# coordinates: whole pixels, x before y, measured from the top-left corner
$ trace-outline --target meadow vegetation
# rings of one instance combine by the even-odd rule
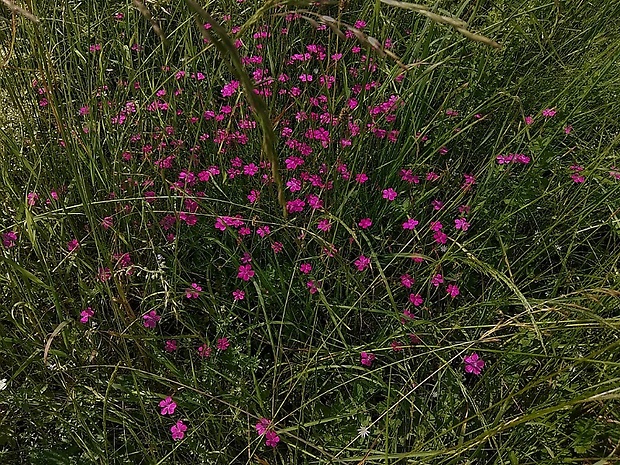
[[[620,453],[620,2],[609,0],[438,0],[420,5],[390,0],[323,2],[237,0],[199,1],[44,0],[36,2],[4,1],[0,11],[0,96],[0,462],[9,464],[166,463],[251,464],[464,464],[615,463]]]

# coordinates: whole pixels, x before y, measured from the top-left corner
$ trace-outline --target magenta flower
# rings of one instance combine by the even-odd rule
[[[440,231],[436,231],[433,235],[433,238],[437,243],[442,244],[446,244],[447,240],[447,236],[444,232]]]
[[[235,301],[240,300],[244,300],[245,296],[245,292],[244,291],[240,289],[235,289],[237,290],[233,291],[233,298]]]
[[[192,283],[190,288],[186,289],[185,294],[186,298],[191,299],[197,299],[199,296],[199,294],[202,290],[201,286],[200,286],[196,283]]]
[[[314,281],[314,280],[310,280],[307,282],[307,286],[310,293],[313,294],[317,293],[319,289],[320,285],[320,283]]]
[[[447,287],[447,293],[453,298],[459,295],[460,293],[459,287],[455,284],[449,284]]]
[[[402,224],[403,229],[408,230],[413,230],[419,223],[418,221],[412,218],[411,218]]]
[[[363,271],[370,266],[370,259],[366,257],[362,254],[354,263],[358,271]]]
[[[143,323],[146,328],[155,328],[156,325],[158,321],[160,321],[161,317],[157,315],[156,309],[151,311],[143,316],[144,321]]]
[[[166,352],[173,352],[177,350],[177,341],[175,340],[166,340],[165,344],[165,348]]]
[[[276,432],[271,430],[270,430],[265,433],[266,442],[265,443],[266,446],[275,448],[280,440],[280,439]]]
[[[356,181],[361,184],[366,183],[364,182],[368,181],[368,176],[364,173],[360,173],[356,175]]]
[[[67,248],[69,252],[71,252],[77,249],[79,249],[80,245],[77,239],[73,239],[67,243]]]
[[[388,188],[388,189],[383,190],[382,194],[383,198],[389,200],[389,201],[393,201],[397,196],[397,192],[392,188]]]
[[[431,279],[431,283],[434,287],[438,287],[441,284],[443,284],[444,280],[443,276],[440,274],[435,274]]]
[[[393,351],[398,352],[403,351],[403,346],[401,342],[396,340],[393,340],[390,345]]]
[[[445,203],[437,199],[436,199],[432,201],[431,204],[432,205],[434,210],[438,211],[442,209]]]
[[[233,80],[232,80],[221,89],[221,93],[223,97],[229,97],[233,95],[239,87],[239,81]]]
[[[362,229],[366,229],[370,227],[372,224],[372,220],[369,218],[364,218],[360,220],[358,224]]]
[[[268,429],[271,425],[271,420],[270,420],[266,418],[261,418],[257,424],[255,426],[256,430],[259,435],[264,435],[267,431]]]
[[[574,173],[570,176],[574,183],[583,183],[585,182],[585,178],[583,175],[576,173]]]
[[[558,111],[553,108],[547,108],[542,111],[542,115],[546,118],[550,118],[555,116],[557,112]]]
[[[113,226],[113,221],[112,217],[108,216],[109,217],[105,217],[101,222],[101,226],[106,230]]]
[[[300,266],[300,271],[304,274],[308,274],[310,273],[312,269],[312,265],[309,263],[302,263]]]
[[[211,354],[212,350],[206,343],[201,346],[198,349],[199,356],[202,358],[208,358]]]
[[[2,234],[2,238],[3,246],[7,248],[10,248],[15,246],[17,241],[17,233],[14,231],[10,231]]]
[[[267,225],[262,226],[258,227],[256,232],[260,237],[264,237],[270,234],[270,227]]]
[[[413,293],[409,295],[409,300],[415,307],[419,306],[423,303],[423,299],[420,294],[413,294]]]
[[[472,373],[476,375],[480,374],[486,363],[475,352],[470,355],[464,358],[465,368],[466,373]]]
[[[172,437],[175,440],[179,440],[183,439],[186,429],[187,431],[187,426],[181,421],[183,420],[179,420],[176,424],[171,427]]]
[[[258,201],[260,197],[260,192],[255,190],[251,190],[247,197],[250,203],[254,203]]]
[[[161,415],[165,415],[169,414],[170,415],[174,414],[175,408],[176,410],[177,405],[172,399],[169,395],[168,397],[161,401],[160,400],[159,406],[161,409]]]
[[[245,281],[249,281],[255,274],[250,263],[246,265],[242,265],[239,267],[238,274],[238,278],[239,278]]]
[[[411,288],[414,283],[415,283],[415,279],[414,279],[408,274],[402,274],[400,278],[401,283],[404,287]]]
[[[293,199],[295,200],[288,201],[286,205],[287,211],[289,213],[294,213],[303,211],[303,210],[305,206],[305,201],[301,199]]]
[[[403,317],[401,321],[402,324],[405,324],[407,321],[415,319],[415,315],[408,309],[404,309],[406,310],[403,310]]]
[[[526,125],[531,125],[533,123],[534,119],[531,115],[530,116],[526,116],[524,120]]]
[[[80,315],[81,317],[80,322],[84,324],[88,323],[89,319],[94,315],[94,310],[90,307],[88,307],[82,311]]]
[[[216,345],[217,349],[223,351],[227,350],[228,347],[229,349],[230,344],[227,338],[225,337],[217,340],[217,344]]]
[[[327,219],[324,219],[320,220],[317,226],[318,229],[324,232],[329,232],[331,229],[331,224],[329,220]]]
[[[374,354],[366,352],[361,352],[360,357],[360,361],[363,366],[365,366],[370,367],[375,359],[377,358]]]
[[[458,218],[454,220],[455,222],[455,227],[457,230],[459,229],[463,231],[467,231],[471,223],[467,222],[466,218]]]

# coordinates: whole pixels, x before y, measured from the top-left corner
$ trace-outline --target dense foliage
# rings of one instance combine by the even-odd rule
[[[418,11],[390,2],[297,3],[280,1],[159,2],[64,1],[24,3],[23,10],[1,10],[0,34],[2,38],[0,162],[0,458],[3,463],[390,463],[605,463],[620,452],[620,275],[618,269],[620,234],[620,105],[620,5],[613,1],[577,2],[444,0]]]

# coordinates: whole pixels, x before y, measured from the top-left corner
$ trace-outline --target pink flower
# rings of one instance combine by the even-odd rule
[[[358,224],[362,229],[366,229],[370,227],[372,224],[372,220],[369,218],[364,218],[360,220]]]
[[[255,274],[250,263],[247,265],[242,265],[239,267],[238,274],[238,278],[239,278],[245,281],[249,281]]]
[[[542,115],[546,118],[550,118],[555,116],[557,112],[558,111],[553,108],[547,108],[542,111]]]
[[[434,210],[438,211],[442,209],[444,205],[445,204],[441,201],[436,199],[432,201],[431,204]]]
[[[574,183],[584,183],[585,181],[585,177],[582,175],[575,173],[574,172],[571,176],[571,180],[572,179]]]
[[[264,435],[267,431],[268,429],[271,425],[271,420],[270,420],[266,418],[261,418],[257,424],[255,426],[255,430],[256,428],[258,434],[260,435]]]
[[[156,325],[158,321],[160,321],[161,317],[157,315],[156,309],[151,311],[143,316],[144,321],[143,323],[146,328],[155,328]]]
[[[366,257],[362,254],[354,263],[358,271],[363,271],[370,266],[370,259]]]
[[[411,218],[402,224],[403,229],[408,230],[413,230],[419,223],[418,221],[412,218]]]
[[[464,358],[465,368],[466,373],[472,373],[476,375],[479,375],[484,367],[485,363],[478,355],[478,354],[474,352],[470,355]]]
[[[216,348],[219,350],[223,351],[227,350],[228,347],[229,349],[230,344],[227,338],[225,337],[217,340]]]
[[[258,201],[260,197],[260,192],[255,190],[251,190],[247,197],[250,202],[250,203],[254,203]]]
[[[361,364],[364,366],[370,367],[376,358],[374,354],[366,352],[361,352],[360,357]]]
[[[159,402],[159,407],[161,407],[161,415],[165,415],[169,414],[170,415],[174,414],[175,408],[176,410],[177,405],[172,399],[169,395],[168,397],[163,400]]]
[[[403,274],[402,276],[401,274],[400,280],[402,285],[407,288],[411,288],[415,281],[409,274]]]
[[[71,252],[77,249],[79,249],[80,245],[77,239],[72,239],[72,240],[68,242],[67,247],[68,251]]]
[[[208,358],[211,354],[212,350],[206,343],[201,346],[198,349],[199,356],[203,358]]]
[[[91,307],[88,307],[82,311],[80,315],[81,317],[80,322],[84,324],[88,323],[90,317],[91,318],[94,314],[94,312]]]
[[[17,241],[17,233],[14,231],[10,231],[2,234],[2,238],[3,246],[7,248],[10,248],[15,246]]]
[[[395,340],[390,343],[392,350],[396,352],[399,352],[403,350],[403,346],[400,341]]]
[[[382,194],[383,198],[389,200],[389,201],[393,201],[397,196],[397,192],[392,188],[388,188],[388,189],[383,190]]]
[[[245,293],[244,291],[240,289],[237,289],[232,293],[234,301],[243,300],[245,299]]]
[[[272,247],[272,249],[276,254],[281,252],[283,249],[283,244],[279,242],[274,242],[271,247]]]
[[[361,184],[366,183],[364,182],[368,181],[368,176],[364,173],[360,173],[356,175],[356,181]]]
[[[166,340],[165,344],[165,348],[166,352],[173,352],[177,350],[177,341],[175,340]]]
[[[441,222],[437,221],[432,221],[430,224],[430,229],[435,232],[440,231],[443,229],[443,226]]]
[[[415,319],[415,315],[408,309],[404,309],[406,310],[403,310],[403,318],[401,321],[402,324],[405,324],[408,320],[412,320]]]
[[[221,89],[221,93],[223,97],[228,97],[234,95],[234,94],[239,87],[239,81],[232,80],[231,82],[227,84]]]
[[[275,448],[280,440],[280,438],[279,437],[275,431],[270,430],[265,433],[266,440],[265,445],[269,447],[273,447]]]
[[[312,269],[312,265],[309,263],[302,263],[300,266],[300,271],[304,274],[308,274],[310,273]]]
[[[106,282],[110,279],[112,275],[111,270],[107,267],[102,267],[98,269],[97,275],[97,279],[102,282]]]
[[[106,230],[113,226],[113,221],[112,217],[108,216],[109,217],[105,217],[101,222],[101,226]]]
[[[313,294],[317,293],[319,289],[320,283],[318,283],[313,280],[309,280],[306,284],[310,293]]]
[[[441,244],[445,244],[447,241],[447,235],[441,231],[437,231],[433,234],[433,238],[437,243]]]
[[[569,125],[564,128],[564,133],[568,135],[569,134],[572,132],[573,128],[571,125]]]
[[[455,227],[457,230],[459,229],[463,231],[467,231],[471,223],[467,222],[466,218],[458,218],[456,219],[455,220]]]
[[[264,237],[270,234],[270,227],[267,225],[262,226],[258,227],[256,232],[260,237]]]
[[[448,294],[453,298],[459,295],[460,293],[459,287],[455,284],[449,284],[446,289]]]
[[[423,303],[423,299],[420,294],[413,294],[413,293],[409,295],[409,300],[415,307],[419,306]]]
[[[525,118],[524,120],[526,125],[531,125],[533,123],[534,119],[531,115],[526,117]]]
[[[301,199],[293,199],[295,200],[288,201],[286,205],[287,211],[289,213],[302,212],[305,206],[305,201]]]
[[[186,289],[185,294],[186,298],[191,299],[197,299],[199,296],[199,294],[202,290],[201,286],[195,283],[192,283],[190,288]]]
[[[329,232],[331,228],[331,224],[329,220],[327,219],[324,219],[320,220],[317,226],[318,229],[324,232]]]
[[[183,420],[179,420],[175,425],[171,427],[172,437],[175,440],[179,440],[183,439],[186,429],[187,431],[187,426],[181,421]]]
[[[435,274],[431,279],[431,284],[435,287],[437,287],[444,282],[444,279],[442,275],[440,274]]]

